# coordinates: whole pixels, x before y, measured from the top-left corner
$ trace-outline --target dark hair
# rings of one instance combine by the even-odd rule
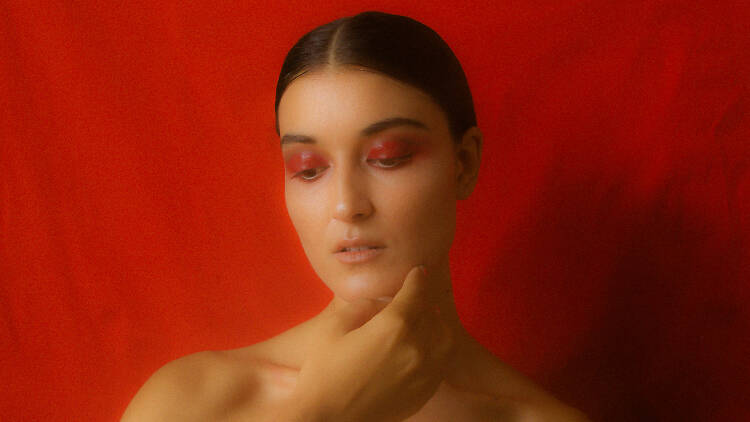
[[[464,73],[459,61],[444,40],[431,28],[411,18],[377,11],[366,11],[353,16],[340,18],[316,28],[301,37],[289,51],[283,63],[276,89],[275,109],[276,115],[276,131],[279,135],[278,108],[282,95],[292,81],[303,74],[328,65],[358,65],[381,73],[422,90],[438,104],[446,115],[453,140],[457,143],[468,128],[477,125],[472,96]]]

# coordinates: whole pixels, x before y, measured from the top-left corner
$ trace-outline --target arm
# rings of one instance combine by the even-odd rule
[[[316,403],[305,399],[295,392],[285,404],[281,406],[279,410],[268,422],[329,422],[333,419],[328,416],[324,409]]]
[[[267,422],[355,422],[349,419],[342,419],[338,416],[339,412],[326,408],[323,402],[313,394],[296,389],[289,398],[279,408]],[[396,422],[389,420],[387,421],[380,417],[375,416],[368,418],[357,417],[356,422]]]

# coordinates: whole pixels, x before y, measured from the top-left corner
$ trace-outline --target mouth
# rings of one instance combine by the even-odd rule
[[[340,262],[350,264],[361,263],[373,260],[383,253],[384,247],[379,247],[360,246],[356,247],[343,248],[335,253],[336,257]]]
[[[385,245],[381,241],[371,238],[356,237],[348,239],[340,239],[332,250],[333,253],[349,252],[353,252],[361,250],[374,249],[382,249]]]
[[[335,253],[348,252],[354,252],[366,250],[377,249],[381,249],[384,247],[374,246],[358,246],[356,247],[349,247],[341,248]]]

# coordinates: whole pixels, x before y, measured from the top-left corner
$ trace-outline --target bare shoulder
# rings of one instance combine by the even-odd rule
[[[505,387],[506,389],[495,396],[504,409],[513,409],[510,413],[514,416],[508,419],[520,422],[591,422],[583,412],[560,400],[534,383],[531,379],[507,366],[498,370],[504,375],[504,380],[512,385],[508,390],[507,385],[500,388],[497,391]],[[498,386],[502,381],[496,381]]]
[[[514,410],[512,419],[521,422],[591,422],[589,418],[581,411],[558,400],[550,396],[533,399],[528,401],[524,400],[514,400]]]
[[[232,413],[250,404],[258,384],[254,365],[252,360],[241,358],[230,351],[204,351],[185,356],[165,364],[152,375],[135,395],[122,417],[120,422],[177,420],[184,421],[229,420]]]
[[[486,349],[480,348],[482,359],[476,359],[477,365],[472,369],[479,375],[464,385],[466,390],[477,392],[484,397],[479,401],[485,408],[497,411],[497,415],[503,415],[505,420],[524,422],[591,422],[589,418],[580,410],[565,403],[545,390],[524,374],[505,363],[493,355]]]
[[[520,422],[591,422],[585,414],[580,410],[573,407],[547,392],[540,387],[534,386],[535,388],[523,391],[518,396],[496,396],[497,399],[506,403],[505,408],[512,408],[513,420]],[[525,379],[526,383],[532,381]]]

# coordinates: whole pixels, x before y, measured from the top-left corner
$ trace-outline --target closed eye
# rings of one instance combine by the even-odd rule
[[[368,159],[367,162],[376,162],[381,164],[375,167],[386,168],[393,168],[398,166],[402,163],[406,161],[411,158],[411,154],[405,156],[383,159]]]
[[[317,168],[307,169],[294,174],[293,177],[297,177],[305,182],[309,182],[315,180],[320,171],[328,167],[319,167]]]
[[[384,159],[368,159],[367,163],[378,163],[377,168],[388,169],[399,167],[403,163],[407,161],[411,158],[412,154],[404,156]],[[305,182],[311,182],[317,179],[320,173],[328,167],[316,167],[318,168],[307,169],[294,174],[293,177],[296,177]]]

